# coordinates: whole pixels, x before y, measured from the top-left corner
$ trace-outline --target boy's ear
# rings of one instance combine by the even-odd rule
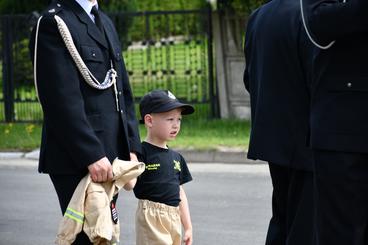
[[[146,114],[144,117],[144,121],[147,126],[150,127],[152,126],[152,115],[150,114]]]

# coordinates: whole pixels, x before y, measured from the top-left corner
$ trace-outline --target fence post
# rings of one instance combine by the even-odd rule
[[[213,39],[212,18],[212,8],[210,3],[207,4],[207,8],[208,28],[207,32],[208,40],[208,48],[207,52],[208,56],[208,69],[209,89],[210,89],[209,93],[211,104],[211,117],[216,119],[219,115],[218,111],[218,100],[217,83],[215,83],[214,78],[214,72],[213,65],[214,67],[213,56]]]
[[[3,49],[2,56],[3,64],[3,86],[4,98],[5,120],[7,122],[15,122],[14,103],[14,81],[13,74],[13,57],[12,53],[13,49],[12,47],[13,39],[13,31],[11,25],[11,17],[7,16],[3,16],[2,21]]]

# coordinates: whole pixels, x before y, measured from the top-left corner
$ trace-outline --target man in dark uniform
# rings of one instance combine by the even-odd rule
[[[314,151],[315,159],[315,169],[317,225],[317,236],[319,245],[364,245],[368,244],[368,101],[368,0],[303,0],[304,12],[307,28],[312,39],[320,48],[314,60],[311,117],[311,145]]]
[[[140,153],[140,142],[132,95],[125,66],[121,54],[121,48],[116,31],[111,21],[104,13],[99,10],[96,0],[59,0],[53,2],[43,14],[38,26],[34,28],[31,39],[30,49],[35,65],[35,81],[44,114],[44,120],[40,153],[39,168],[40,172],[49,174],[56,190],[63,214],[71,197],[80,180],[89,172],[94,182],[104,182],[112,178],[111,162],[116,158],[127,160],[136,160],[136,153]],[[88,69],[97,80],[102,84],[109,69],[115,69],[117,76],[115,85],[100,90],[90,85],[80,73],[59,32],[55,16],[59,17],[64,21],[70,32],[77,51]],[[91,244],[83,232],[78,237],[74,244]],[[108,76],[108,81],[113,81],[112,76]]]
[[[309,106],[310,101],[308,75],[311,58],[311,47],[305,35],[301,21],[298,1],[292,0],[272,0],[253,12],[249,19],[246,33],[245,46],[246,68],[244,75],[244,83],[250,94],[251,104],[251,131],[248,154],[248,158],[268,161],[273,185],[272,210],[273,215],[270,221],[266,241],[266,245],[308,245],[313,244],[313,179],[312,166],[313,162],[311,150],[307,148],[308,134]]]

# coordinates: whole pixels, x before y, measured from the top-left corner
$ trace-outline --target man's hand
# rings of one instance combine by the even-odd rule
[[[93,182],[102,182],[111,181],[113,177],[112,171],[112,167],[110,161],[105,157],[88,166],[88,169],[91,176]]]

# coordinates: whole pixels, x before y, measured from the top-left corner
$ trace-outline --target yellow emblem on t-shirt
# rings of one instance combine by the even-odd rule
[[[180,172],[181,170],[181,166],[180,161],[174,160],[173,159],[174,165],[174,169]]]

